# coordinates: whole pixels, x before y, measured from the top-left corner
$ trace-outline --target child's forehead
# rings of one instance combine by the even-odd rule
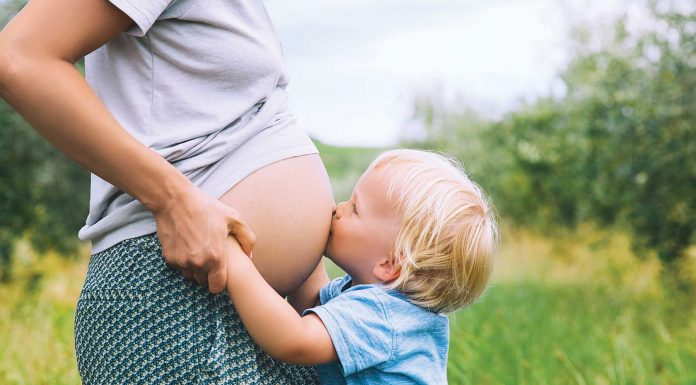
[[[361,189],[387,189],[392,180],[391,176],[386,172],[382,169],[368,168],[361,176],[358,180],[355,187],[356,190]]]
[[[389,188],[393,186],[394,189],[398,190],[398,185],[391,174],[383,169],[371,168],[365,171],[356,184],[353,192],[361,198],[365,197],[372,200],[378,200],[382,209],[387,208],[396,209],[395,200],[396,202],[396,196],[389,196],[388,192]]]

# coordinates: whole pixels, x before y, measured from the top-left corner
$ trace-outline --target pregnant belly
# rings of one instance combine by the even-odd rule
[[[311,154],[286,159],[273,163],[254,172],[227,191],[219,200],[239,211],[253,230],[257,238],[253,252],[255,265],[266,280],[282,295],[286,295],[298,287],[314,269],[322,256],[328,239],[332,212],[334,205],[331,186],[326,170],[318,154]]]

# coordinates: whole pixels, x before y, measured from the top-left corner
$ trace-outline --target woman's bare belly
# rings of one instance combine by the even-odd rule
[[[219,200],[238,211],[251,227],[257,237],[252,260],[262,275],[281,295],[285,295],[299,287],[314,269],[323,254],[328,237],[334,204],[332,190],[326,170],[318,154],[312,154],[285,159],[271,164],[251,174],[227,191]]]

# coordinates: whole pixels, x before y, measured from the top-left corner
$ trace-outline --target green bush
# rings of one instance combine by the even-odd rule
[[[670,7],[652,3],[650,7],[655,29],[636,35],[626,31],[626,17],[617,20],[611,33],[597,37],[604,43],[598,48],[589,43],[592,37],[589,27],[578,30],[577,54],[562,75],[567,91],[561,98],[547,97],[526,105],[498,120],[485,121],[463,107],[463,112],[438,110],[427,98],[418,101],[414,110],[426,127],[427,140],[410,144],[454,153],[461,159],[471,174],[491,195],[500,212],[518,224],[548,232],[573,228],[578,224],[590,221],[606,226],[615,225],[632,232],[636,250],[655,250],[663,261],[672,262],[685,255],[685,250],[693,243],[696,226],[696,72],[696,17],[694,12],[684,14]]]

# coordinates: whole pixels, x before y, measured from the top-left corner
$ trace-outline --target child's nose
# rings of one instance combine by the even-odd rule
[[[337,219],[338,219],[341,217],[342,203],[340,203],[334,208],[333,212],[333,216]]]

